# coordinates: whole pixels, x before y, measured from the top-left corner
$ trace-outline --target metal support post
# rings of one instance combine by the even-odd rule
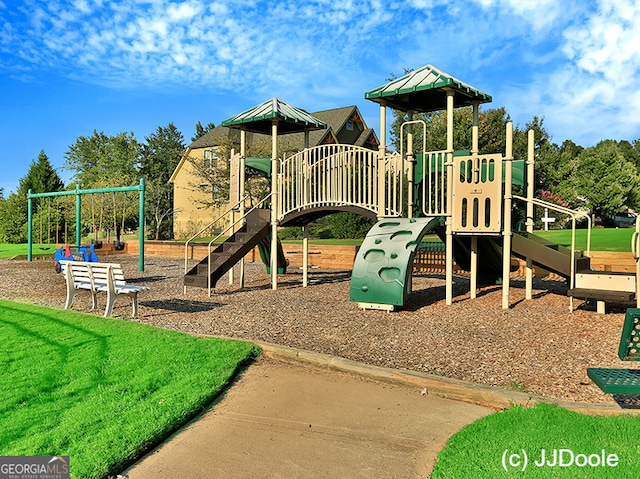
[[[278,238],[277,233],[278,217],[277,219],[279,198],[278,191],[278,168],[277,149],[278,121],[272,119],[272,147],[271,170],[271,249],[270,258],[271,280],[271,285],[273,290],[277,290],[277,276],[278,270],[277,251],[277,244]]]
[[[478,261],[478,237],[474,235],[471,239],[470,270],[470,298],[474,300],[477,296]],[[472,131],[472,139],[471,156],[476,158],[479,153],[479,135],[478,131],[479,107],[479,102],[474,102],[472,106],[473,108]]]
[[[446,224],[446,239],[445,243],[446,249],[446,304],[451,306],[453,294],[453,227],[452,223],[453,199],[453,155],[454,151],[453,130],[454,90],[446,89],[447,99],[447,135],[446,168],[447,174],[446,178],[447,190],[446,211],[447,215]]]
[[[238,187],[239,196],[238,201],[242,200],[240,204],[240,214],[242,218],[244,218],[246,209],[244,200],[245,192],[245,186],[246,174],[245,170],[246,166],[246,128],[242,128],[240,132],[241,138],[239,169],[239,189]],[[240,289],[244,288],[245,274],[245,261],[244,257],[240,259],[239,266],[239,287]],[[243,225],[246,224],[246,219],[243,219]]]
[[[141,177],[139,185],[139,271],[144,272],[144,252],[145,218],[145,179]]]
[[[33,208],[31,195],[33,190],[29,189],[28,192],[28,249],[27,258],[28,262],[32,262],[32,248],[33,244],[32,237],[32,220]]]
[[[302,226],[302,231],[303,239],[302,237],[303,255],[303,287],[307,287],[308,283],[308,225]]]
[[[378,208],[378,220],[382,220],[386,216],[385,201],[385,167],[386,145],[386,102],[380,102],[380,144],[377,165],[378,175],[377,180],[378,196],[377,194]]]
[[[528,151],[526,164],[527,168],[526,174],[527,188],[526,224],[526,230],[529,234],[533,233],[534,227],[534,205],[532,201],[533,199],[535,186],[534,175],[535,160],[534,155],[535,138],[533,130],[528,130]],[[526,290],[525,295],[526,299],[532,299],[532,287],[533,273],[532,258],[526,258],[526,271],[525,286]]]
[[[81,200],[80,185],[76,183],[76,246],[79,248],[81,244]]]
[[[414,179],[415,172],[415,157],[413,145],[413,124],[409,123],[407,130],[407,162],[409,163],[408,176],[408,218],[413,218],[414,212],[414,188],[415,178]],[[413,122],[413,110],[408,110],[408,121]]]
[[[511,245],[512,233],[511,229],[512,201],[512,163],[513,157],[512,153],[513,125],[509,121],[506,126],[506,148],[504,162],[505,162],[504,199],[503,244],[503,264],[502,309],[509,309],[510,268],[511,256]]]

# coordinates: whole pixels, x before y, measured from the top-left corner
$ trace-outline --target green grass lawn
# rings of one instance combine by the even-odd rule
[[[640,417],[629,415],[602,417],[582,415],[554,406],[541,404],[532,409],[516,407],[485,417],[468,426],[452,437],[440,453],[431,479],[485,479],[510,477],[538,479],[574,479],[579,478],[610,479],[636,478],[640,469]],[[547,458],[552,457],[553,450],[569,450],[561,455],[564,465],[551,466],[541,460],[543,448]],[[605,458],[614,453],[618,459],[617,466],[591,466],[599,461],[604,449]],[[523,471],[525,452],[527,456],[527,465]]]
[[[631,239],[635,228],[597,228],[592,230],[591,235],[591,251],[631,252]],[[571,230],[550,230],[548,231],[535,231],[535,234],[562,246],[571,247]],[[576,248],[580,250],[586,249],[587,229],[576,230]]]
[[[19,255],[26,255],[28,251],[28,244],[8,244],[0,243],[0,258],[10,258]],[[49,254],[53,257],[57,245],[49,244],[32,244],[32,254]]]
[[[103,478],[116,473],[200,412],[221,392],[239,368],[258,354],[258,347],[246,343],[209,338],[198,338],[182,333],[155,328],[137,323],[0,300],[0,455],[70,455],[71,475],[76,478]]]
[[[633,233],[634,229],[630,228],[597,228],[592,230],[591,245],[591,251],[607,251],[630,252],[631,237]],[[563,246],[571,247],[571,230],[551,230],[549,231],[535,231],[536,235],[543,237]],[[309,239],[310,244],[325,245],[353,245],[358,246],[362,243],[363,239]],[[576,247],[581,250],[586,248],[587,230],[576,230]],[[422,241],[440,241],[439,237],[434,234],[427,234]],[[284,240],[283,243],[301,244],[302,240]]]
[[[630,252],[630,243],[634,228],[597,228],[592,230],[591,250],[598,251]],[[535,234],[550,240],[560,245],[570,247],[571,243],[571,230],[552,230],[548,231],[536,231]],[[310,239],[309,243],[313,245],[349,245],[358,246],[362,244],[363,239]],[[27,245],[0,244],[0,258],[6,258],[21,254],[27,255]],[[34,244],[32,254],[49,253],[53,255],[56,245]],[[586,249],[586,230],[576,230],[576,247],[580,250]],[[426,235],[422,241],[440,241],[436,235]],[[297,239],[282,241],[286,244],[301,244],[303,240]],[[199,238],[195,243],[208,243],[212,238]],[[227,236],[219,238],[219,242],[226,240]]]

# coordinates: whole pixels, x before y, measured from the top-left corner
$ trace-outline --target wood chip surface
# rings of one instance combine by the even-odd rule
[[[525,300],[524,278],[512,278],[509,310],[501,309],[501,286],[483,286],[475,299],[469,299],[469,279],[463,275],[454,276],[454,303],[446,306],[444,276],[437,274],[413,276],[413,292],[406,307],[397,312],[365,311],[349,300],[350,271],[311,270],[309,287],[303,289],[301,270],[290,266],[288,274],[279,275],[279,288],[273,292],[263,264],[247,263],[245,289],[238,290],[236,266],[236,283],[230,286],[226,274],[208,297],[206,289],[190,288],[183,294],[184,259],[147,255],[144,272],[138,272],[138,256],[109,256],[108,261],[122,264],[129,282],[151,287],[139,294],[139,322],[163,328],[193,333],[263,341],[337,356],[379,366],[417,371],[565,400],[597,403],[632,402],[639,398],[606,396],[586,376],[587,367],[635,367],[618,359],[617,350],[625,309],[634,305],[613,305],[607,315],[596,314],[595,305],[574,300],[574,313],[570,313],[565,281],[540,278],[534,280],[534,300]],[[51,261],[0,260],[0,297],[63,309],[66,294],[64,276],[55,273]],[[131,306],[127,297],[116,301],[114,317],[130,321]],[[91,305],[90,294],[79,293],[74,300],[73,310],[88,312]],[[99,307],[104,309],[104,298],[99,298]]]

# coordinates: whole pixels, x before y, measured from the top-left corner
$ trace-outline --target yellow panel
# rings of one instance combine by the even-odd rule
[[[489,154],[491,155],[468,156],[454,157],[453,182],[453,229],[454,233],[493,234],[500,233],[502,226],[502,170],[503,160],[501,154]]]

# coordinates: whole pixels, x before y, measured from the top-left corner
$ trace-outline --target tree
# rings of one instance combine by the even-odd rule
[[[186,157],[194,172],[194,176],[195,180],[189,186],[194,190],[198,190],[205,191],[207,194],[200,197],[196,201],[201,209],[216,208],[224,204],[229,200],[230,185],[230,170],[229,159],[231,155],[231,151],[235,146],[231,139],[225,137],[214,138],[215,147],[208,151],[212,156],[206,159],[190,157]]]
[[[239,145],[228,137],[223,136],[213,139],[212,144],[217,145],[212,148],[216,156],[210,161],[190,157],[186,158],[193,168],[195,181],[189,185],[194,189],[206,190],[208,194],[201,199],[197,201],[202,208],[218,208],[229,201],[230,173],[229,161],[232,150],[238,151]],[[249,196],[250,203],[254,205],[262,199],[270,190],[270,185],[262,173],[247,168],[245,191]],[[256,157],[271,158],[271,137],[265,137],[248,144],[246,148],[246,157]],[[286,136],[278,136],[277,155],[281,158],[285,152],[289,154],[297,149]]]
[[[154,133],[145,138],[145,142],[142,146],[142,152],[140,160],[140,175],[145,178],[146,185],[145,206],[147,216],[150,220],[154,239],[167,239],[171,237],[173,229],[173,187],[169,182],[170,177],[182,157],[185,147],[183,135],[172,122],[165,127],[158,126]]]
[[[567,187],[566,179],[575,173],[575,160],[582,152],[584,148],[569,140],[565,140],[559,148],[554,144],[548,144],[543,145],[536,152],[536,162],[535,166],[536,176],[536,190],[546,190],[556,192],[567,198],[576,198],[576,192],[562,191],[562,183]]]
[[[82,189],[130,186],[138,182],[139,178],[139,167],[141,146],[137,141],[132,133],[122,133],[112,136],[94,130],[93,135],[89,137],[80,136],[65,154],[65,169],[74,173],[72,180],[80,185]],[[108,232],[122,230],[127,223],[131,224],[133,216],[137,216],[137,209],[132,208],[130,204],[125,201],[126,193],[121,201],[116,198],[117,194],[113,193],[110,198],[105,198],[103,194],[99,201],[100,208],[96,219],[93,194],[90,201],[83,202],[83,209],[87,210],[82,216],[88,220],[82,222],[85,229],[91,228],[97,237],[104,227]],[[110,217],[114,220],[111,228],[111,221],[105,221]]]
[[[353,239],[364,238],[368,232],[374,225],[375,221],[356,213],[348,212],[342,212],[327,216],[327,222],[330,227],[332,237],[342,239]]]
[[[623,150],[618,143],[612,140],[605,140],[592,147],[584,149],[570,162],[571,172],[559,185],[559,193],[568,200],[573,208],[582,207],[589,208],[597,215],[609,212],[615,212],[628,208],[637,208],[640,204],[637,191],[640,186],[640,176],[634,164],[625,158]]]
[[[139,166],[141,145],[137,141],[132,133],[120,133],[114,136],[108,136],[102,132],[94,131],[91,137],[78,136],[75,144],[71,145],[65,155],[65,169],[74,173],[73,182],[80,183],[83,188],[93,187],[97,185],[108,186],[130,186],[140,178],[137,170]]]
[[[505,148],[505,128],[509,118],[505,107],[479,112],[478,126],[479,134],[479,141],[478,146],[480,154],[502,152]],[[447,111],[420,113],[414,115],[414,120],[423,120],[427,129],[426,138],[426,151],[444,151],[447,146]],[[472,143],[473,112],[471,107],[454,109],[454,148],[459,149],[471,149]],[[396,150],[400,152],[401,126],[409,118],[406,113],[394,110],[394,120],[390,133],[391,141]],[[414,124],[414,152],[423,152],[423,126],[419,124]],[[402,137],[406,140],[406,128],[402,133]],[[403,151],[407,150],[405,145]]]
[[[41,150],[36,160],[32,160],[26,175],[19,180],[19,185],[16,193],[11,193],[7,199],[2,201],[0,205],[0,239],[5,242],[14,243],[27,242],[28,220],[28,201],[27,196],[30,189],[32,193],[41,193],[59,191],[64,188],[64,184],[51,164],[45,152]],[[45,212],[38,209],[42,203],[34,201],[34,215]],[[51,221],[52,217],[47,210],[48,217],[47,221]]]
[[[640,172],[640,147],[638,140],[634,141],[635,145],[625,140],[621,140],[618,144],[623,154],[628,161],[634,164]]]
[[[638,156],[640,157],[640,139],[636,139],[631,142],[631,145],[635,151]],[[640,164],[638,166],[637,164],[639,171],[640,169]]]
[[[195,126],[195,133],[193,137],[191,139],[192,142],[196,140],[214,129],[215,127],[214,123],[210,122],[204,128],[199,120]]]
[[[26,198],[15,193],[11,193],[8,198],[0,201],[0,243],[25,243],[27,240],[27,215],[25,212]]]
[[[60,191],[64,188],[64,184],[51,164],[44,150],[40,150],[37,161],[33,160],[26,175],[20,179],[18,190],[19,193],[23,193],[25,197],[29,189],[34,193],[40,193]]]

